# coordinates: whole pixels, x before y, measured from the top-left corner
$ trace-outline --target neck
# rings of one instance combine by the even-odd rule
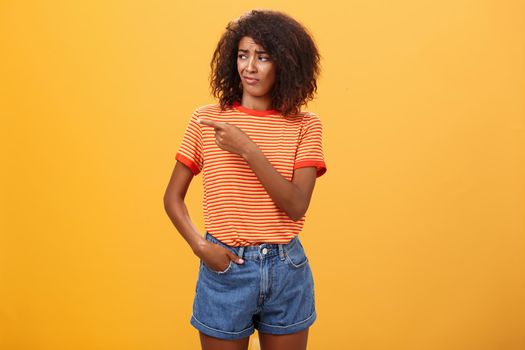
[[[241,102],[241,105],[247,108],[255,110],[270,110],[271,108],[271,100],[269,96],[267,97],[255,97],[251,96],[243,95]]]

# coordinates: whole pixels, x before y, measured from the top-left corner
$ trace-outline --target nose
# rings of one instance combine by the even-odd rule
[[[256,71],[255,57],[253,55],[248,62],[247,69],[248,71],[252,72]]]

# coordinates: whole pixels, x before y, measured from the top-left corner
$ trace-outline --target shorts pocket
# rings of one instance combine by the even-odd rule
[[[217,271],[212,269],[205,264],[201,258],[201,265],[206,269],[211,272],[215,274],[224,274],[230,271],[232,267],[233,262],[234,264],[233,260],[230,259],[229,265],[223,270],[221,271]]]
[[[286,260],[291,267],[296,268],[300,268],[304,266],[308,263],[308,258],[305,253],[305,251],[302,245],[298,240],[290,249],[286,253]]]

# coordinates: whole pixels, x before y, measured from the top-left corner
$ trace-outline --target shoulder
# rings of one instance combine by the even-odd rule
[[[198,106],[195,110],[194,113],[198,115],[217,115],[223,112],[220,107],[220,103],[214,103],[210,104],[207,104]]]
[[[301,111],[300,115],[301,119],[301,125],[320,124],[322,124],[321,119],[317,113],[310,111]]]

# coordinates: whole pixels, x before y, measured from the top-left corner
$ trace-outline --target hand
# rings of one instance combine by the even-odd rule
[[[230,250],[226,248],[212,242],[206,241],[207,243],[201,246],[197,254],[206,265],[211,269],[217,271],[223,271],[227,268],[230,263],[230,259],[239,264],[241,264],[245,261],[235,254]]]
[[[221,148],[225,150],[242,156],[253,147],[257,146],[244,131],[232,124],[225,122],[217,122],[205,119],[198,118],[198,122],[205,125],[211,126],[215,128],[215,134],[216,144]]]

